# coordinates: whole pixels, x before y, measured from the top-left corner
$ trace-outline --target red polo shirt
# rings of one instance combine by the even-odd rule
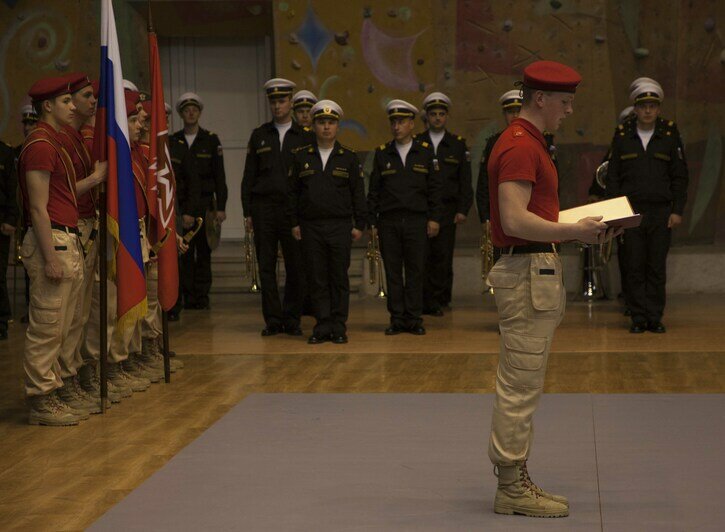
[[[61,142],[60,135],[47,122],[39,121],[36,129],[26,137],[18,165],[20,186],[23,202],[24,218],[26,225],[32,225],[29,209],[29,203],[26,176],[27,171],[46,171],[50,173],[49,192],[47,211],[52,223],[73,227],[77,227],[78,211],[75,195],[75,172],[71,157]]]
[[[84,140],[82,133],[76,130],[72,126],[68,125],[61,128],[59,137],[63,140],[64,146],[71,156],[76,174],[76,180],[79,181],[89,176],[93,171],[93,166],[91,162],[91,157]],[[94,218],[96,214],[95,204],[91,190],[77,197],[79,213],[79,218]]]
[[[508,181],[527,181],[532,183],[532,191],[527,210],[548,221],[557,222],[559,214],[558,185],[558,177],[555,165],[551,159],[544,136],[533,124],[523,118],[516,118],[501,134],[492,151],[488,161],[488,165],[491,218],[491,229],[493,244],[498,247],[505,247],[515,245],[526,245],[528,241],[506,235],[502,229],[498,199],[498,184]]]
[[[131,148],[131,156],[135,187],[137,208],[139,219],[143,218],[148,214],[148,210],[146,194],[146,185],[147,181],[146,174],[148,163],[144,154],[143,149],[140,144],[134,143]]]

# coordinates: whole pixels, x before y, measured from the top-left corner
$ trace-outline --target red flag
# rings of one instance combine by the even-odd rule
[[[158,46],[155,32],[149,32],[149,52],[151,84],[151,116],[149,166],[147,182],[147,194],[150,218],[150,241],[158,257],[158,298],[163,310],[168,311],[175,305],[178,297],[178,264],[176,242],[175,211],[175,194],[176,186],[170,159],[168,143],[168,133]]]

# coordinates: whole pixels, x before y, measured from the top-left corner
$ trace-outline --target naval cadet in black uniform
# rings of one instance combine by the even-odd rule
[[[473,200],[473,196],[470,159],[470,152],[464,139],[447,131],[446,126],[452,101],[442,92],[435,92],[428,95],[423,102],[428,129],[417,138],[431,145],[440,170],[442,211],[439,235],[428,240],[428,250],[424,288],[424,304],[423,313],[435,316],[443,316],[443,308],[450,304],[453,279],[453,257],[457,225],[465,223]]]
[[[302,127],[311,128],[313,119],[312,117],[311,110],[312,106],[318,101],[317,97],[310,90],[300,90],[293,95],[292,100],[293,113],[295,122]]]
[[[335,101],[323,100],[316,103],[311,109],[315,139],[311,145],[295,150],[291,169],[290,222],[295,239],[300,240],[307,271],[307,283],[311,297],[316,324],[308,343],[317,344],[328,340],[338,344],[347,343],[346,326],[348,315],[350,290],[348,273],[352,241],[360,240],[366,225],[367,211],[362,168],[355,151],[340,144],[336,138],[343,111]]]
[[[215,211],[216,223],[222,224],[226,220],[225,208],[227,197],[227,189],[223,158],[222,145],[217,135],[199,126],[199,119],[204,106],[202,99],[195,93],[189,92],[181,95],[176,104],[176,109],[184,123],[184,128],[174,133],[170,139],[171,151],[175,159],[183,160],[187,151],[190,153],[200,183],[201,195],[192,213],[183,213],[182,220],[185,227],[193,224],[195,216],[206,218],[207,211]],[[189,250],[180,258],[180,274],[185,308],[205,309],[209,307],[209,293],[212,283],[211,252],[205,231],[199,231],[189,243]]]
[[[631,92],[636,120],[631,128],[621,124],[616,130],[611,149],[611,156],[606,179],[606,192],[608,197],[627,196],[635,212],[642,214],[642,222],[639,227],[625,230],[623,250],[625,266],[625,294],[632,321],[629,332],[641,333],[647,330],[657,333],[664,333],[666,329],[662,322],[666,296],[666,261],[671,239],[671,230],[681,224],[687,197],[688,173],[681,141],[671,127],[658,120],[663,93],[659,84],[643,81]]]
[[[9,145],[0,140],[0,340],[6,339],[8,335],[8,322],[12,316],[7,286],[7,271],[11,240],[18,221],[17,189],[18,185],[14,149]]]
[[[391,325],[384,331],[388,336],[406,332],[419,335],[426,333],[421,316],[423,308],[423,286],[427,240],[438,235],[442,209],[440,176],[431,145],[427,142],[412,137],[418,109],[404,100],[393,100],[386,106],[394,139],[376,149],[368,192],[368,212],[370,225],[378,231],[387,284],[387,302]]]
[[[300,320],[304,295],[304,273],[300,244],[292,235],[288,213],[289,191],[289,170],[292,164],[292,150],[313,143],[313,134],[292,120],[292,94],[296,84],[286,79],[274,78],[265,83],[264,88],[267,95],[273,120],[263,124],[253,131],[249,142],[241,190],[242,202],[246,232],[253,231],[259,267],[259,277],[262,296],[262,308],[265,324],[261,336],[271,336],[283,332],[295,336],[301,335]],[[278,245],[281,245],[286,275],[284,300],[280,302],[276,273]]]

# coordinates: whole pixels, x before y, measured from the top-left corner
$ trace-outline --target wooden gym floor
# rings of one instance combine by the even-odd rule
[[[172,324],[172,345],[187,367],[173,376],[171,385],[156,385],[74,428],[28,427],[22,389],[22,351],[24,326],[11,324],[9,340],[0,344],[0,530],[80,530],[87,527],[251,392],[353,393],[399,392],[406,393],[433,392],[492,393],[497,361],[498,339],[492,298],[475,295],[455,300],[453,309],[441,318],[426,318],[427,335],[386,337],[382,332],[388,320],[384,302],[368,299],[351,301],[350,344],[310,346],[305,341],[312,328],[312,318],[303,319],[304,338],[258,336],[262,325],[258,298],[250,295],[215,296],[211,311],[184,311],[180,322]],[[569,303],[566,316],[557,333],[549,364],[545,391],[563,393],[725,393],[725,341],[723,335],[725,300],[721,295],[670,296],[665,318],[668,334],[630,335],[618,302]]]

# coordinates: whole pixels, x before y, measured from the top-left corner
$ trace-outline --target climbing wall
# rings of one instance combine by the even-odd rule
[[[675,236],[676,243],[725,243],[725,188],[722,183],[723,149],[722,144],[725,101],[725,6],[716,0],[671,1],[639,0],[556,0],[520,1],[426,0],[403,3],[381,1],[286,0],[274,2],[276,75],[288,78],[321,97],[334,99],[345,109],[341,141],[364,153],[391,138],[384,107],[391,98],[403,98],[419,106],[425,94],[436,89],[445,92],[454,100],[449,129],[467,138],[473,153],[474,181],[485,139],[503,126],[498,97],[520,79],[523,68],[532,61],[546,59],[561,61],[575,67],[585,78],[576,96],[575,111],[556,134],[561,177],[561,198],[564,208],[585,201],[594,170],[605,153],[620,110],[629,105],[627,88],[634,78],[647,75],[660,81],[666,94],[662,115],[677,122],[685,140],[691,179],[685,225]],[[471,244],[479,233],[470,223],[459,240]]]

